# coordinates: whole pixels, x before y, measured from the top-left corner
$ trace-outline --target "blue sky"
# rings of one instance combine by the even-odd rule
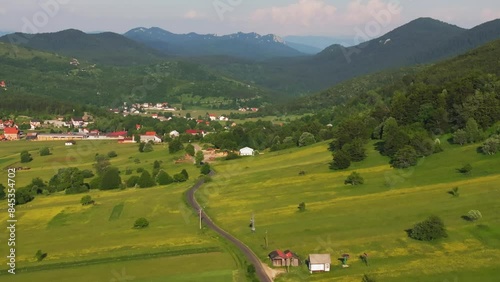
[[[468,28],[496,18],[500,18],[500,1],[496,0],[473,1],[469,0],[313,0],[146,0],[135,1],[115,0],[18,0],[14,1],[0,0],[0,31],[51,32],[70,28],[74,28],[89,32],[96,31],[112,31],[122,33],[132,28],[142,26],[146,27],[157,26],[176,33],[185,33],[189,32],[225,34],[241,31],[246,32],[257,32],[263,34],[273,33],[281,36],[295,35],[353,36],[360,30],[383,33],[419,17],[430,17]]]

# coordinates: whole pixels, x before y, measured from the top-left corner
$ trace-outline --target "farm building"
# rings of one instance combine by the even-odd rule
[[[310,272],[330,272],[331,258],[330,254],[310,254],[308,259],[309,269]]]
[[[275,250],[268,255],[272,262],[272,265],[277,267],[288,266],[288,265],[293,266],[299,266],[300,261],[298,256],[294,253],[289,250],[285,250],[283,253],[281,250]]]
[[[254,149],[253,149],[249,147],[245,147],[239,150],[240,156],[253,156],[255,152]]]
[[[65,146],[72,146],[76,144],[74,141],[66,141],[65,144]]]
[[[52,133],[48,134],[40,133],[37,138],[38,141],[43,141],[62,140],[80,140],[87,139],[88,135],[87,134],[73,133],[66,133],[60,134]]]

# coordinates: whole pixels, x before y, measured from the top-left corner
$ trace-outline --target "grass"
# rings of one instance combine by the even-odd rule
[[[33,161],[22,165],[30,170],[17,171],[15,179],[18,188],[30,183],[32,178],[39,177],[46,181],[60,168],[74,166],[84,169],[91,169],[96,153],[105,154],[113,149],[119,156],[111,159],[111,163],[122,171],[122,181],[139,174],[135,170],[140,167],[152,172],[154,160],[162,161],[161,167],[172,175],[186,169],[191,177],[188,182],[145,189],[133,188],[124,190],[104,191],[92,190],[88,193],[95,201],[95,205],[83,206],[79,203],[83,194],[71,195],[60,193],[45,196],[39,195],[30,203],[16,207],[17,226],[16,233],[16,258],[18,273],[13,281],[111,281],[115,270],[119,273],[124,269],[138,281],[202,281],[206,279],[214,281],[227,281],[236,276],[236,281],[242,281],[240,273],[244,263],[240,253],[230,247],[209,231],[200,232],[196,215],[183,201],[184,193],[197,179],[200,170],[191,164],[174,164],[174,160],[182,154],[171,155],[164,145],[156,145],[153,153],[139,153],[136,144],[119,144],[107,141],[80,141],[73,147],[65,147],[63,142],[27,142],[21,141],[0,143],[0,160],[6,160],[2,166],[18,166],[19,154],[22,150],[29,150],[33,157]],[[133,224],[138,217],[146,217],[150,223],[148,228],[141,230],[132,229]],[[39,248],[49,255],[41,262],[37,262],[33,257]],[[54,154],[42,157],[38,155],[39,148],[49,146]],[[8,254],[8,244],[0,244],[0,253]],[[7,173],[2,169],[0,177],[2,183],[7,180]],[[6,242],[8,233],[1,232],[0,242]],[[7,213],[0,214],[0,221],[7,221]],[[126,167],[133,170],[132,175],[124,175]],[[7,270],[5,263],[0,269],[0,274]],[[133,162],[138,157],[141,163]]]
[[[484,156],[476,152],[476,146],[457,146],[444,144],[444,152],[422,159],[416,167],[405,170],[394,170],[388,164],[388,159],[378,154],[370,143],[367,160],[355,164],[347,171],[332,171],[327,168],[331,158],[326,142],[314,146],[264,154],[259,156],[224,162],[214,167],[218,173],[196,196],[205,206],[206,212],[221,226],[250,246],[263,261],[267,261],[267,254],[274,249],[290,249],[298,253],[303,260],[311,253],[331,253],[333,268],[330,273],[309,275],[305,266],[295,269],[289,274],[284,275],[276,281],[360,281],[363,273],[371,273],[381,281],[453,281],[452,277],[472,277],[479,273],[482,281],[496,281],[500,271],[495,268],[500,257],[500,218],[497,210],[498,205],[500,178],[500,156]],[[449,238],[431,243],[415,241],[407,237],[405,230],[432,214],[440,216],[448,227]],[[344,185],[345,178],[355,170],[365,178],[365,184],[353,187]],[[471,209],[479,209],[484,217],[474,224],[460,218]],[[350,268],[342,269],[337,258],[343,253],[351,253]],[[469,162],[474,167],[470,176],[463,176],[454,170]],[[366,267],[357,256],[365,252],[369,254],[370,266]],[[255,214],[256,232],[252,233],[248,225],[253,212]],[[461,192],[460,197],[453,197],[447,192],[458,185]],[[307,208],[306,212],[298,212],[298,204],[305,201]],[[265,250],[264,241],[266,230],[269,238],[269,247]],[[299,171],[305,171],[306,175],[299,175]]]

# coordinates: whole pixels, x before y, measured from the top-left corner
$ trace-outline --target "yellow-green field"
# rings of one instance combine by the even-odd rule
[[[300,255],[303,260],[311,253],[331,253],[333,270],[323,274],[309,274],[305,264],[280,277],[278,281],[361,281],[363,274],[367,274],[379,281],[498,281],[500,254],[500,215],[499,210],[500,188],[500,156],[484,156],[476,152],[477,145],[463,147],[448,145],[442,139],[445,151],[421,160],[416,167],[406,170],[394,170],[389,166],[387,158],[381,156],[369,145],[368,157],[364,162],[355,164],[348,170],[339,172],[329,170],[328,165],[332,155],[327,151],[328,143],[323,143],[310,147],[265,154],[222,163],[216,166],[217,176],[197,194],[199,201],[204,202],[207,213],[222,227],[250,246],[263,261],[267,261],[267,254],[274,249],[290,249]],[[408,238],[405,231],[431,215],[439,215],[447,227],[449,237],[435,242],[421,242]],[[365,179],[365,185],[351,187],[344,185],[344,179],[353,171],[358,171]],[[469,222],[461,218],[472,208],[482,211],[483,218],[476,222]],[[456,170],[468,162],[474,167],[470,176],[459,175]],[[350,253],[349,268],[342,268],[338,259],[343,253]],[[255,214],[256,232],[252,233],[248,225],[253,212]],[[369,254],[369,266],[365,266],[358,257],[365,252]],[[460,197],[454,197],[448,193],[454,187],[459,187]],[[306,202],[306,212],[298,212],[298,204]],[[266,232],[268,237],[268,249],[264,248]],[[299,171],[306,171],[305,175],[299,175]]]
[[[114,149],[119,157],[111,159],[111,163],[123,170],[128,167],[134,169],[133,175],[121,175],[123,180],[137,174],[134,170],[140,166],[152,172],[154,159],[163,161],[162,168],[171,174],[179,173],[184,167],[191,174],[188,182],[146,189],[134,188],[112,191],[91,190],[89,193],[96,202],[94,206],[81,206],[80,201],[82,195],[66,195],[62,193],[45,196],[39,195],[30,203],[16,207],[16,263],[17,276],[7,276],[5,263],[8,252],[6,228],[0,234],[0,252],[4,258],[1,268],[0,281],[126,281],[123,277],[134,277],[133,281],[229,281],[242,279],[244,263],[237,252],[208,230],[199,231],[197,218],[183,201],[183,194],[195,181],[200,171],[192,164],[175,165],[173,160],[180,155],[170,155],[163,145],[154,146],[155,151],[150,153],[139,153],[136,144],[120,144],[109,142],[80,141],[73,147],[65,147],[63,142],[4,142],[0,144],[0,161],[2,169],[8,165],[30,167],[30,170],[18,171],[15,179],[19,187],[26,185],[36,176],[48,181],[59,167],[76,166],[82,169],[91,168],[96,153],[105,154]],[[131,228],[138,217],[146,217],[151,224],[147,229],[139,230]],[[34,160],[26,164],[19,164],[19,152],[26,149],[31,151]],[[38,157],[38,149],[45,146],[52,147],[53,155]],[[34,256],[39,249],[48,254],[42,262],[37,262]],[[1,183],[7,186],[7,173],[3,170],[0,174]],[[0,220],[5,226],[8,214],[4,208]],[[141,163],[135,163],[134,158],[139,158]],[[3,205],[7,207],[7,200],[3,200]]]

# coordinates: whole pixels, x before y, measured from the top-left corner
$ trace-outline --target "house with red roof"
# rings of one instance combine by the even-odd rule
[[[185,131],[187,132],[185,133],[193,135],[194,136],[198,135],[205,136],[205,131],[196,129],[189,129]]]
[[[4,128],[4,135],[7,140],[19,140],[19,130],[17,128],[13,127],[8,127]]]
[[[162,140],[157,134],[155,131],[149,131],[151,132],[147,132],[143,135],[140,135],[140,141],[148,143],[147,142],[151,141],[155,143],[161,143],[162,141]]]
[[[127,137],[127,131],[117,131],[119,132],[114,132],[106,134],[106,137],[110,139],[123,139]]]
[[[272,265],[277,267],[290,266],[299,266],[300,262],[300,259],[297,254],[294,253],[289,250],[285,250],[284,252],[278,249],[279,250],[272,251],[268,256],[271,260],[272,261]]]
[[[6,84],[5,81],[0,81],[0,87],[2,88],[6,88]]]

